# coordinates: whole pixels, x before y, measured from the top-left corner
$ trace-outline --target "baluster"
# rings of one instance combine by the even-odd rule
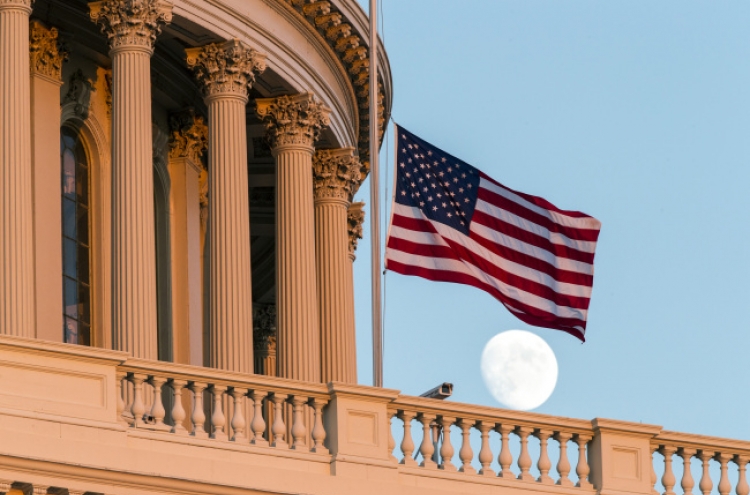
[[[494,428],[495,424],[484,421],[479,421],[477,424],[477,428],[480,432],[481,438],[481,445],[478,457],[481,467],[478,474],[486,476],[495,476],[495,472],[490,467],[493,459],[493,455],[491,449],[489,439],[489,432]]]
[[[509,444],[509,434],[515,429],[512,425],[503,424],[496,427],[496,431],[501,435],[501,449],[498,458],[498,462],[501,467],[501,470],[497,477],[510,479],[514,479],[515,476],[511,469],[513,459]]]
[[[123,399],[123,390],[122,383],[125,378],[127,374],[121,371],[116,371],[116,395],[117,421],[123,424],[127,424],[127,422],[123,416],[123,413],[125,409],[125,403]]]
[[[692,490],[695,484],[691,471],[691,459],[696,454],[696,450],[692,449],[680,448],[678,451],[678,455],[682,457],[683,461],[683,475],[681,481],[681,486],[683,491],[683,495],[692,495]]]
[[[387,413],[388,423],[388,450],[390,457],[391,461],[398,461],[393,452],[396,446],[395,438],[393,437],[392,426],[392,419],[397,415],[397,411],[393,411],[389,410]]]
[[[143,419],[145,411],[145,405],[143,401],[143,384],[147,377],[145,374],[131,374],[131,380],[133,384],[133,401],[130,409],[134,419],[134,425],[136,428],[145,426]]]
[[[672,469],[673,455],[676,451],[676,448],[669,446],[662,446],[658,451],[664,456],[664,472],[661,480],[665,490],[664,495],[676,495],[672,488],[676,485],[676,480]]]
[[[747,456],[736,455],[732,461],[737,465],[738,469],[738,482],[736,488],[736,495],[750,495],[750,487],[747,480],[746,475],[747,464],[750,460]]]
[[[537,481],[543,484],[547,484],[551,485],[555,483],[549,475],[549,471],[551,470],[551,461],[548,454],[547,448],[548,444],[548,440],[552,434],[552,432],[545,430],[537,429],[535,432],[535,436],[540,440],[540,456],[537,465],[540,475]]]
[[[470,434],[474,421],[461,418],[457,423],[462,432],[462,444],[459,453],[459,457],[462,462],[462,466],[458,469],[461,472],[472,474],[476,474],[476,470],[470,465],[473,460],[473,451],[470,444]]]
[[[528,449],[528,437],[533,431],[533,429],[529,427],[522,427],[520,426],[515,428],[515,433],[520,437],[521,449],[517,463],[520,473],[517,478],[518,480],[533,481],[534,477],[529,472],[532,465],[532,461]]]
[[[411,422],[416,416],[415,412],[407,411],[400,411],[398,417],[403,421],[404,431],[404,435],[401,444],[401,449],[403,456],[401,463],[407,466],[416,466],[416,462],[413,457],[413,453],[415,448],[411,433]]]
[[[569,474],[571,470],[571,466],[568,457],[567,447],[568,441],[572,438],[572,434],[564,432],[556,432],[553,438],[559,443],[559,459],[556,468],[559,478],[556,484],[562,486],[573,486],[573,482],[569,478]]]
[[[578,446],[578,460],[576,468],[576,472],[578,476],[578,481],[576,485],[577,487],[591,488],[592,486],[588,479],[590,468],[587,459],[587,444],[592,438],[591,436],[580,434],[576,434],[574,439]]]
[[[456,466],[451,462],[454,454],[454,448],[451,442],[451,426],[456,420],[456,418],[441,416],[439,421],[442,431],[442,442],[440,452],[441,463],[439,467],[441,469],[448,472],[456,472],[457,470]]]
[[[166,413],[163,403],[162,396],[162,388],[167,379],[165,379],[160,377],[152,376],[149,381],[153,388],[153,402],[151,410],[149,414],[154,423],[153,424],[154,428],[159,429],[167,429],[167,427],[164,423],[164,420]]]
[[[174,398],[174,402],[171,414],[174,424],[170,432],[181,435],[185,435],[188,433],[183,423],[186,416],[186,412],[184,409],[182,402],[182,392],[187,382],[183,380],[177,380],[173,379],[171,382]]]
[[[313,452],[323,454],[328,454],[329,450],[325,447],[324,443],[326,436],[326,432],[324,427],[322,410],[328,402],[327,400],[320,398],[314,398],[310,400],[310,404],[314,411],[314,417],[313,428],[311,435],[314,444],[311,450]]]
[[[191,417],[191,420],[193,427],[191,435],[197,438],[208,438],[208,433],[204,430],[204,425],[206,418],[203,405],[203,393],[207,386],[207,384],[198,382],[191,382],[190,388],[193,393],[193,409]]]
[[[423,432],[423,436],[420,448],[420,452],[422,456],[422,461],[419,466],[430,469],[437,469],[437,464],[432,458],[435,448],[433,443],[431,423],[435,419],[435,415],[421,413],[418,415],[418,419],[422,424]]]
[[[303,407],[306,402],[306,399],[298,396],[292,396],[291,400],[293,407],[293,419],[291,433],[293,441],[291,448],[298,451],[303,451],[305,452],[309,450],[306,441],[307,429],[305,425],[303,414]]]
[[[224,427],[226,423],[226,417],[223,411],[223,399],[224,393],[227,389],[227,386],[212,385],[211,390],[213,401],[213,409],[211,417],[212,432],[209,438],[221,440],[227,440],[228,436],[224,431]]]
[[[659,492],[656,490],[655,486],[657,482],[658,477],[654,467],[654,454],[658,451],[659,447],[658,445],[650,447],[651,453],[651,461],[649,464],[651,468],[651,482],[652,490],[651,488],[652,495],[659,495]]]
[[[263,400],[268,394],[268,392],[258,390],[254,390],[250,395],[253,401],[253,418],[250,426],[252,431],[252,438],[250,443],[254,445],[264,446],[268,446],[269,442],[263,437],[266,429],[266,423],[263,417]]]
[[[288,396],[284,394],[279,394],[273,393],[274,415],[274,421],[272,426],[273,440],[270,446],[277,448],[288,448],[288,444],[285,440],[286,428],[283,418],[283,406]]]
[[[699,457],[702,463],[702,475],[701,479],[699,483],[699,488],[703,495],[710,495],[713,487],[713,484],[711,479],[709,470],[710,466],[710,460],[713,456],[713,452],[701,451],[700,450]]]
[[[723,453],[717,453],[715,458],[720,464],[720,480],[717,487],[720,495],[728,495],[731,490],[731,484],[728,477],[728,462],[732,459],[731,455]]]
[[[245,434],[246,422],[244,415],[244,398],[248,391],[245,389],[233,387],[231,393],[233,400],[233,415],[231,423],[231,426],[233,434],[231,440],[235,442],[241,442],[246,440]]]

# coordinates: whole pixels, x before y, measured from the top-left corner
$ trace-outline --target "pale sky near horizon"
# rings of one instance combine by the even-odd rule
[[[549,342],[557,357],[560,375],[555,393],[536,412],[583,418],[604,417],[663,425],[666,429],[750,440],[750,398],[744,383],[750,335],[747,311],[750,298],[750,193],[750,1],[558,0],[382,0],[384,38],[394,80],[393,119],[417,135],[478,168],[511,188],[543,197],[562,208],[583,211],[603,221],[596,257],[596,272],[585,345],[565,333],[525,326],[489,295],[474,288],[388,273],[386,279],[385,386],[416,395],[445,380],[456,384],[453,400],[499,407],[483,384],[478,363],[485,343],[499,332],[515,328],[530,330]],[[369,222],[354,265],[360,383],[371,384],[370,278]],[[390,194],[392,143],[383,146],[381,162]],[[369,203],[369,180],[357,196]]]

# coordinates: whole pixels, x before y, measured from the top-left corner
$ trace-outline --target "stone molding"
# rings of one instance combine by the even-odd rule
[[[313,176],[314,200],[336,199],[350,203],[355,191],[359,186],[364,178],[361,174],[362,167],[357,156],[354,156],[354,148],[345,148],[341,149],[317,150],[313,159]]]
[[[68,54],[64,49],[59,39],[59,34],[56,28],[47,28],[44,24],[37,20],[31,20],[29,30],[29,35],[30,65],[32,74],[39,74],[53,79],[60,82],[62,78],[62,64],[68,58]]]
[[[353,256],[357,248],[358,242],[363,236],[363,224],[365,217],[364,202],[355,202],[349,207],[347,213],[348,232],[349,240],[349,252],[350,256]]]
[[[163,26],[171,22],[173,4],[167,0],[101,0],[89,3],[91,21],[101,25],[101,31],[107,35],[112,50],[121,47],[141,47],[152,50],[157,36],[161,33]]]
[[[265,55],[249,47],[236,38],[222,43],[213,43],[202,47],[186,49],[187,65],[194,72],[196,77],[203,88],[204,96],[208,97],[218,95],[232,94],[247,98],[249,88],[255,81],[256,76],[264,72],[266,68]]]
[[[291,7],[301,15],[309,24],[328,44],[336,53],[349,74],[352,85],[358,101],[360,112],[358,147],[359,155],[362,162],[369,162],[369,116],[370,112],[369,95],[369,48],[365,45],[368,41],[362,39],[348,20],[331,1],[323,0],[308,1],[304,0],[283,0]],[[382,143],[384,127],[387,118],[384,102],[382,76],[378,84],[378,111],[379,134]]]
[[[0,0],[0,10],[9,9],[16,9],[18,8],[26,10],[31,14],[32,7],[35,0]]]
[[[256,99],[256,110],[258,117],[265,123],[268,139],[272,150],[287,146],[300,146],[312,148],[322,129],[330,124],[330,109],[316,99],[313,94],[308,92],[295,95],[260,99]]]
[[[195,115],[195,110],[191,108],[184,111],[173,114],[169,116],[170,134],[169,145],[170,149],[169,156],[171,159],[180,158],[188,158],[197,166],[201,166],[201,158],[208,145],[208,128],[204,121],[203,117]]]

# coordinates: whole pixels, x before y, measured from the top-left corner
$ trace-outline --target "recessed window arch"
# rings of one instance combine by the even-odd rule
[[[90,173],[90,161],[80,131],[72,126],[65,125],[61,128],[60,139],[61,160],[62,242],[63,268],[63,342],[90,346],[92,342],[91,325],[91,276]]]

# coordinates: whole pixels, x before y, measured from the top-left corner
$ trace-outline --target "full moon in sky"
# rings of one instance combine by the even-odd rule
[[[498,334],[487,343],[483,351],[481,361],[481,372],[487,388],[496,400],[508,408],[527,411],[539,407],[550,397],[556,385],[558,374],[558,367],[555,355],[549,345],[540,337],[530,332],[521,330],[510,330]]]

